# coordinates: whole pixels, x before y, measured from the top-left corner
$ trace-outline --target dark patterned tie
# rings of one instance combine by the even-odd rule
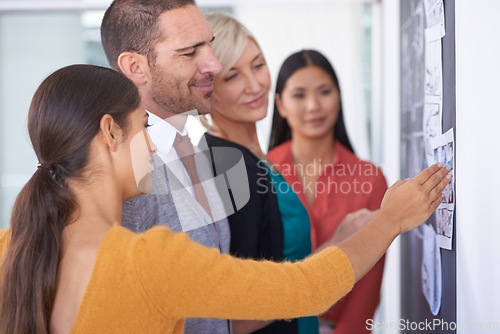
[[[212,217],[210,207],[203,187],[201,183],[197,172],[195,160],[195,154],[193,146],[188,136],[183,136],[177,133],[173,145],[188,174],[191,181],[196,199],[209,215]]]

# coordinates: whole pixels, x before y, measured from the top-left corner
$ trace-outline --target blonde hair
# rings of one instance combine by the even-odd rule
[[[211,45],[212,50],[222,66],[222,70],[218,75],[223,76],[229,71],[242,55],[246,47],[249,37],[260,48],[254,36],[245,26],[229,13],[221,12],[212,12],[205,14],[205,17],[212,28],[215,38]],[[204,127],[209,130],[217,129],[209,114],[199,116],[199,120]]]
[[[211,46],[214,53],[222,66],[222,72],[218,75],[223,75],[228,72],[241,56],[247,44],[248,38],[254,41],[259,46],[253,34],[240,22],[236,18],[230,14],[222,12],[213,12],[205,14],[206,19],[212,28],[215,38]]]

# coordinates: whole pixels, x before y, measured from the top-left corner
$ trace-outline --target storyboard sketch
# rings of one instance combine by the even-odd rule
[[[425,78],[424,101],[424,111],[423,120],[424,140],[426,144],[425,149],[427,166],[431,165],[434,161],[432,148],[429,143],[430,139],[439,135],[442,133],[442,107],[443,103],[442,94],[443,90],[442,83],[442,67],[441,30],[439,26],[430,27],[425,29]]]
[[[450,173],[452,176],[452,182],[448,184],[443,192],[444,196],[443,202],[439,206],[436,211],[436,230],[438,243],[441,248],[451,249],[452,244],[453,218],[455,205],[454,186],[454,163],[455,159],[454,148],[454,140],[453,129],[449,129],[445,134],[431,138],[430,142],[434,152],[434,163],[440,162],[444,165],[449,165],[452,169]]]
[[[445,21],[444,8],[444,4],[442,0],[424,0],[425,13],[426,15],[427,27],[438,27],[441,32],[441,37],[445,36]]]

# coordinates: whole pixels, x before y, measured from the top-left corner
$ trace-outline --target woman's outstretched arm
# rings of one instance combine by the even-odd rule
[[[448,166],[442,167],[436,164],[426,169],[412,179],[398,181],[387,190],[378,213],[363,228],[337,245],[348,256],[353,268],[356,282],[365,274],[370,270],[370,269],[386,251],[394,239],[401,234],[416,227],[426,220],[439,205],[442,201],[442,191],[450,181]]]

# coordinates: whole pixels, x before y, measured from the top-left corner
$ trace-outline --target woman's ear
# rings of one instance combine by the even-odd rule
[[[147,83],[148,79],[149,67],[147,57],[143,55],[139,54],[135,52],[124,52],[119,55],[118,60],[118,65],[122,73],[132,81],[133,81],[136,86],[139,87]]]
[[[111,115],[107,114],[101,118],[100,125],[100,137],[103,143],[109,147],[112,152],[115,152],[122,140],[124,133],[123,129],[116,123]]]
[[[286,119],[287,117],[285,108],[283,108],[283,106],[281,98],[279,94],[277,92],[275,95],[275,104],[278,111],[281,117]]]

